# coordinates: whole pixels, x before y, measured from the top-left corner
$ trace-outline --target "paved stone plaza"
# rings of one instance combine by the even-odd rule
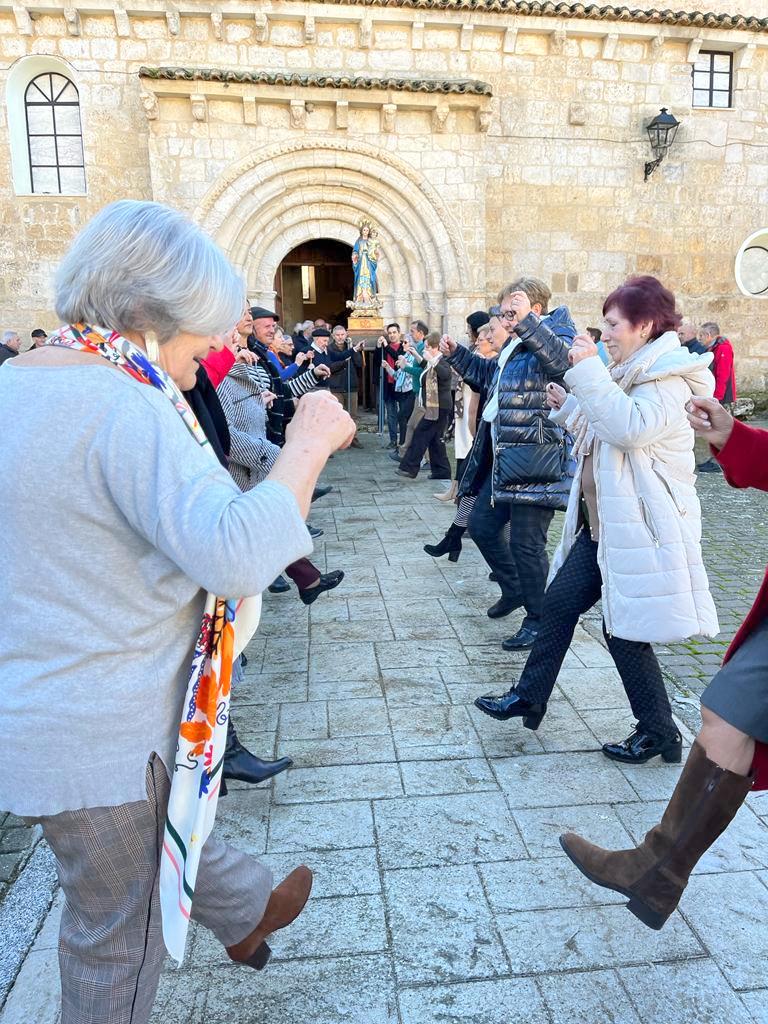
[[[453,513],[432,498],[434,483],[399,479],[376,435],[363,435],[364,450],[338,453],[322,478],[337,489],[313,508],[312,522],[326,530],[316,552],[321,567],[346,569],[344,584],[306,610],[294,593],[266,598],[262,626],[248,649],[247,681],[234,698],[234,715],[241,737],[260,755],[291,753],[297,766],[263,789],[235,785],[219,806],[219,834],[263,857],[279,877],[302,860],[317,872],[313,899],[298,923],[273,938],[274,961],[262,975],[230,963],[207,933],[195,932],[183,969],[166,969],[152,1024],[517,1024],[709,1024],[768,1023],[768,794],[751,797],[731,829],[702,860],[678,911],[661,934],[646,929],[623,909],[621,897],[589,885],[566,860],[556,840],[568,828],[612,847],[631,845],[657,818],[680,770],[660,763],[623,769],[598,753],[601,741],[624,738],[633,725],[620,684],[591,618],[577,634],[547,718],[538,733],[490,721],[471,706],[476,694],[512,683],[523,657],[504,654],[499,642],[517,627],[519,615],[494,623],[484,615],[496,593],[471,542],[456,565],[426,557],[422,544],[441,535]],[[0,1015],[0,1024],[54,1024],[57,1020],[56,931],[60,897],[45,918],[54,876],[44,843],[20,863],[13,845],[28,848],[32,834],[10,819],[0,835],[18,878],[0,905],[0,1003],[16,978]],[[733,492],[714,474],[699,481],[706,518],[706,551],[726,640],[750,603],[766,560],[765,501],[761,495]],[[670,687],[676,709],[695,727],[695,696],[723,651],[721,641],[665,648],[664,667],[681,679]]]

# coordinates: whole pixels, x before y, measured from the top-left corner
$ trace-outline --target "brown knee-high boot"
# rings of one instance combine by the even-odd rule
[[[594,883],[621,893],[629,898],[627,908],[647,926],[659,931],[676,908],[695,865],[731,822],[751,789],[753,776],[745,777],[721,768],[707,757],[703,747],[695,741],[685,766],[660,823],[650,830],[637,849],[616,852],[603,850],[572,833],[561,836],[560,843],[572,862]]]

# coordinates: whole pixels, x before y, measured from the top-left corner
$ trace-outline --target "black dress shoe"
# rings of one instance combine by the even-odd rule
[[[310,605],[323,593],[333,589],[341,583],[344,577],[344,572],[341,570],[336,570],[320,576],[317,586],[309,588],[303,590],[299,590],[299,596],[302,602],[306,605]]]
[[[413,474],[406,471],[399,467],[396,471],[399,475],[406,477],[410,479],[416,479],[418,474]]]
[[[313,502],[320,499],[328,494],[334,490],[333,485],[321,487],[319,486],[314,488],[311,500]]]
[[[475,706],[489,716],[500,721],[505,721],[514,717],[522,717],[524,727],[533,730],[537,730],[547,710],[547,704],[533,704],[519,697],[513,688],[505,694],[498,696],[487,695],[477,698],[474,702]]]
[[[285,593],[291,589],[290,583],[286,580],[284,576],[279,575],[268,588],[269,592],[274,594]]]
[[[664,739],[636,728],[634,732],[622,742],[613,744],[609,743],[603,745],[602,750],[605,756],[611,759],[625,763],[642,764],[659,754],[666,763],[680,763],[682,759],[682,737],[678,731],[674,737]]]
[[[523,603],[522,599],[516,599],[508,598],[503,595],[498,601],[487,610],[487,616],[493,619],[508,616],[513,611],[521,607]]]
[[[511,651],[526,650],[532,648],[537,637],[538,631],[525,627],[521,627],[514,635],[506,639],[502,643],[502,648],[507,651]]]
[[[309,524],[307,524],[307,528],[312,538],[316,539],[323,536],[324,532],[321,528],[316,528]]]
[[[399,454],[398,449],[391,451],[388,456],[391,460],[400,464],[401,458]]]

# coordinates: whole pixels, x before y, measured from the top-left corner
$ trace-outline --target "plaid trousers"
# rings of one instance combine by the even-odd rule
[[[59,959],[62,988],[62,1024],[146,1024],[150,1017],[166,952],[162,938],[158,883],[160,859],[170,782],[161,759],[153,754],[146,768],[147,800],[115,806],[87,808],[29,820],[39,823],[56,858],[60,883],[65,896],[59,941]],[[203,848],[191,917],[211,930],[225,947],[245,939],[262,918],[272,889],[272,873],[250,856],[210,836]]]

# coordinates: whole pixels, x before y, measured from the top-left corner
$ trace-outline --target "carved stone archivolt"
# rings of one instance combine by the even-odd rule
[[[193,215],[196,221],[219,242],[236,264],[249,267],[249,288],[254,292],[270,288],[276,268],[285,254],[286,238],[304,240],[315,237],[337,237],[352,242],[361,217],[369,216],[379,223],[395,290],[428,289],[458,293],[465,290],[473,276],[461,231],[435,188],[410,164],[382,148],[342,136],[332,141],[322,137],[306,137],[294,143],[280,143],[253,154],[229,168],[211,188]],[[321,222],[347,225],[350,236],[323,233]],[[280,189],[270,189],[271,180],[281,181]],[[298,190],[303,197],[300,205],[294,200]],[[318,180],[317,167],[323,167],[322,179]],[[251,251],[258,239],[258,252]]]

